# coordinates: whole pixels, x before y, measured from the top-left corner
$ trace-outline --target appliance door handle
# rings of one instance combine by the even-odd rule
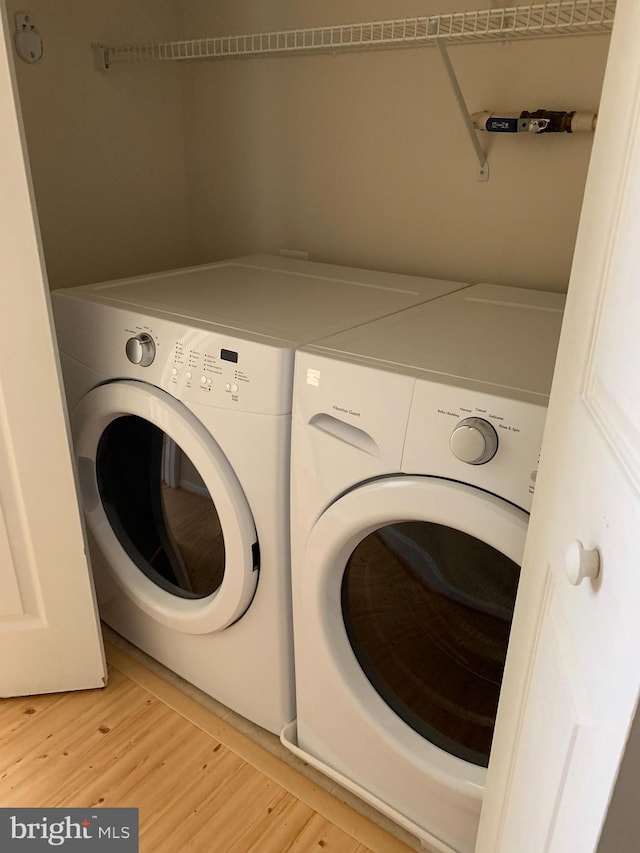
[[[382,454],[378,444],[367,432],[340,419],[326,413],[319,413],[310,418],[309,425],[327,434],[344,443],[375,457],[381,458]]]

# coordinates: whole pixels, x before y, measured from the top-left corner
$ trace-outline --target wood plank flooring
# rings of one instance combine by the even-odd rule
[[[221,719],[114,647],[107,646],[110,676],[108,686],[103,690],[2,700],[0,704],[0,806],[36,806],[92,807],[131,806],[140,809],[140,850],[144,853],[191,851],[198,853],[300,853],[409,853],[409,848],[317,786]]]

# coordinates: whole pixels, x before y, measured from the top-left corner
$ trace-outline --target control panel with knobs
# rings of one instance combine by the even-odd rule
[[[461,461],[473,465],[481,465],[491,460],[496,454],[498,447],[498,436],[493,426],[487,421],[481,418],[472,417],[461,420],[454,429],[450,439],[450,448],[455,457]]]
[[[154,339],[148,333],[141,333],[127,340],[126,347],[126,355],[130,362],[145,367],[151,365],[154,360],[156,351]]]

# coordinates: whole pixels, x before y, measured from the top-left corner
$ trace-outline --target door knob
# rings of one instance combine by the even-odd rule
[[[600,554],[598,549],[585,549],[581,541],[575,540],[568,545],[565,555],[565,568],[568,579],[573,585],[577,586],[586,578],[596,579],[600,571]]]

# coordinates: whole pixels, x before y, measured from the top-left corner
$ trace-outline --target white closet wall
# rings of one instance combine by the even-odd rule
[[[478,165],[436,48],[260,59],[122,64],[100,74],[93,67],[89,44],[190,38],[430,14],[474,8],[472,0],[236,0],[57,0],[8,0],[9,12],[29,11],[45,41],[45,58],[36,65],[16,63],[47,264],[52,288],[260,251],[277,252],[282,248],[308,251],[311,259],[400,272],[566,290],[593,135],[480,134],[491,167],[488,183],[477,182]],[[448,49],[469,108],[516,115],[523,109],[597,109],[609,40],[601,35],[500,44],[472,44]],[[478,0],[477,8],[501,4]]]
[[[111,0],[100,2],[73,0],[8,0],[7,5],[12,30],[15,11],[29,12],[44,42],[44,59],[32,65],[15,58],[19,91],[50,287],[55,288],[184,265],[190,260],[184,137],[180,69],[176,65],[129,68],[121,75],[98,74],[95,69],[89,43],[98,40],[174,38],[178,24],[175,0]]]

